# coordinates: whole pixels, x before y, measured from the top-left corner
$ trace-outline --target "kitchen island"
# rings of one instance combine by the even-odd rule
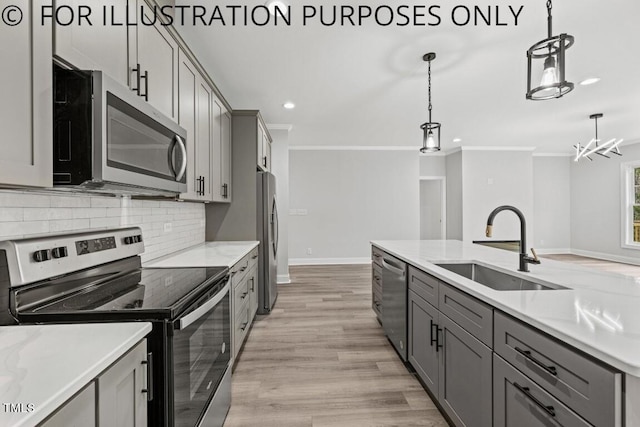
[[[624,374],[624,415],[619,416],[621,425],[632,426],[640,425],[640,281],[632,277],[594,270],[579,266],[550,260],[543,260],[541,265],[530,266],[530,273],[518,272],[518,254],[463,242],[451,241],[372,241],[374,250],[378,249],[403,261],[455,291],[459,291],[478,300],[496,314],[491,319],[491,327],[498,330],[500,316],[513,319],[531,327],[558,342],[569,346],[609,367],[611,372],[618,371]],[[441,267],[435,264],[455,264],[472,263],[483,265],[514,276],[565,289],[535,290],[496,290]],[[497,333],[489,344],[497,346],[499,342]],[[382,313],[385,309],[383,300]]]

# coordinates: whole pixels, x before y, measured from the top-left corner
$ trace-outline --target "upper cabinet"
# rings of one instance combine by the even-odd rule
[[[266,128],[260,116],[258,131],[258,138],[257,142],[258,158],[258,167],[263,171],[271,171],[271,143],[272,141],[270,136],[266,129]]]
[[[211,155],[212,173],[212,200],[216,202],[231,202],[231,117],[224,105],[217,97],[214,97],[213,102],[214,132]]]
[[[0,56],[4,58],[0,83],[0,97],[3,101],[0,106],[0,127],[2,134],[0,141],[0,184],[12,186],[28,186],[47,187],[52,185],[52,104],[52,85],[51,46],[52,42],[50,25],[41,25],[38,14],[31,9],[48,2],[38,2],[37,6],[33,2],[26,0],[16,0],[11,3],[23,11],[24,21],[14,26],[4,24],[0,25]]]
[[[155,25],[143,25],[129,26],[125,24],[129,21],[144,22],[154,22],[153,10],[145,0],[109,0],[104,2],[107,20],[94,20],[91,25],[56,25],[54,29],[54,54],[63,61],[79,69],[101,70],[135,92],[168,117],[177,119],[178,77],[178,44],[166,28],[161,25],[159,17]],[[60,0],[55,3],[59,6],[66,5],[78,10],[78,6],[85,4],[79,0]]]

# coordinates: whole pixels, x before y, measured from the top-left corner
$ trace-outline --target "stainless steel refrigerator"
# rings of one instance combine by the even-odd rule
[[[257,172],[257,238],[260,242],[259,251],[259,299],[258,314],[268,314],[272,309],[278,295],[277,282],[277,261],[278,239],[278,214],[276,196],[276,183],[275,176],[268,172]]]

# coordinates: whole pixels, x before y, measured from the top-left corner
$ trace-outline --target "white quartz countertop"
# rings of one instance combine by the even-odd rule
[[[238,262],[252,250],[259,245],[259,241],[222,241],[218,242],[207,242],[149,261],[143,265],[146,267],[177,268],[182,267],[219,267],[226,266],[230,268]]]
[[[529,265],[529,273],[518,272],[518,253],[452,240],[406,241],[371,241],[373,245],[411,264],[521,320],[633,376],[640,377],[640,278],[606,272],[572,264],[543,259],[540,265]],[[473,262],[494,267],[499,270],[536,281],[561,285],[570,289],[557,290],[497,291],[472,281],[435,265],[444,263]]]
[[[43,420],[123,355],[151,331],[151,323],[132,323],[84,324],[0,326],[0,425],[4,427],[34,426]],[[34,407],[31,412],[11,412],[5,409],[4,404],[22,404],[25,409],[29,403]]]

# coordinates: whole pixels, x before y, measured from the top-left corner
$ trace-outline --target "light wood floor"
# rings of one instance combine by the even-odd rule
[[[292,284],[279,286],[279,294],[274,311],[255,322],[235,369],[232,384],[232,405],[224,427],[350,426],[446,426],[446,423],[420,384],[406,369],[384,335],[371,308],[371,280],[370,265],[291,267]]]

